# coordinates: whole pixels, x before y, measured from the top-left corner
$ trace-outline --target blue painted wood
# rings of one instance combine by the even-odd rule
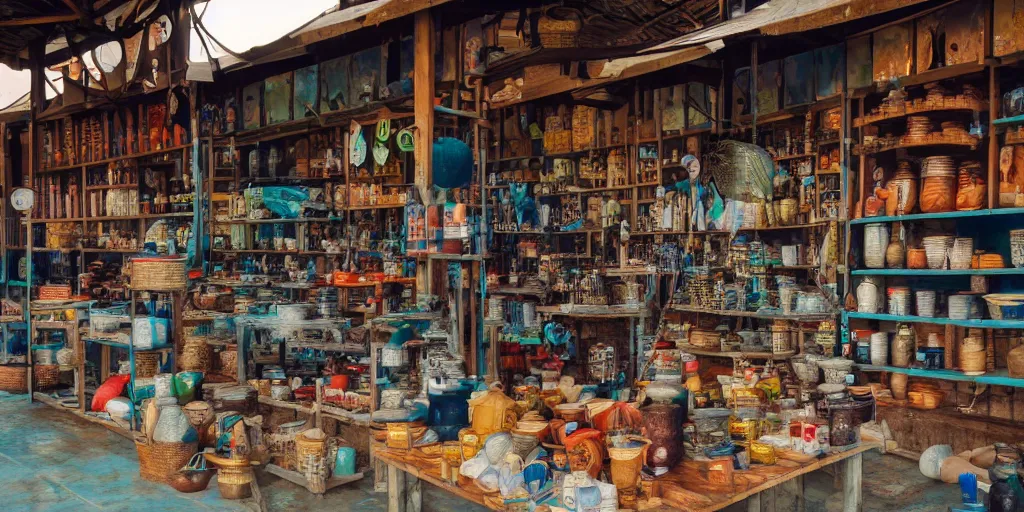
[[[966,327],[985,328],[1024,329],[1024,320],[957,320],[946,318],[932,318],[907,315],[893,315],[877,313],[844,312],[844,316],[849,319],[862,319],[897,322],[909,322],[924,323],[944,325],[954,325]]]
[[[111,340],[99,338],[85,338],[84,342],[109,346],[115,348],[127,350],[131,350],[129,344],[121,343]],[[135,348],[134,351],[138,353],[149,352],[154,352],[168,350],[174,348],[170,345],[163,345],[161,346],[155,346],[150,349],[145,349]]]
[[[913,214],[898,216],[879,216],[862,218],[850,220],[849,224],[854,225],[858,225],[887,222],[905,222],[921,220],[940,219],[954,219],[1010,215],[1024,215],[1024,208],[1001,208],[999,209],[985,209],[979,210]]]
[[[993,120],[992,123],[994,125],[1004,125],[1019,124],[1024,123],[1024,115],[1019,115],[1017,116],[1007,117]]]
[[[882,366],[858,364],[857,368],[863,371],[883,371],[895,373],[901,373],[916,377],[931,378],[942,380],[970,382],[975,382],[981,384],[997,385],[1015,387],[1024,387],[1024,379],[1009,377],[1007,370],[1001,369],[978,376],[971,376],[955,370],[930,370],[918,368],[906,368],[891,366]]]
[[[996,275],[1024,275],[1024,268],[1003,268],[999,269],[970,269],[954,270],[920,269],[863,269],[851,271],[853,275],[871,275],[894,276],[904,276],[908,277],[919,276],[942,276],[975,275],[995,276]]]

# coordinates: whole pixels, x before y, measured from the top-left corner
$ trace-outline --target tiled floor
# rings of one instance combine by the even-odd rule
[[[253,503],[221,499],[214,481],[204,493],[182,494],[167,486],[144,481],[139,477],[136,453],[131,441],[98,426],[40,404],[29,405],[25,396],[4,396],[0,392],[0,508],[3,512],[42,511],[140,510],[144,512],[221,510],[228,511],[255,509]],[[940,511],[959,500],[957,487],[930,481],[919,473],[916,463],[898,457],[867,454],[864,465],[864,491],[865,511]],[[320,500],[294,485],[270,475],[262,475],[258,480],[269,510],[333,510],[374,512],[386,510],[387,495],[373,492],[371,478],[333,490]],[[841,494],[829,474],[818,472],[807,477],[805,491],[808,512],[831,512],[840,510]],[[424,509],[428,511],[448,511],[471,512],[483,509],[424,484]]]

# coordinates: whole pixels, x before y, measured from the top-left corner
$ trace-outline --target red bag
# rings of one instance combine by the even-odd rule
[[[130,375],[113,375],[106,380],[102,385],[97,388],[92,401],[91,408],[92,412],[104,412],[106,403],[111,399],[115,398],[121,395],[130,379]]]

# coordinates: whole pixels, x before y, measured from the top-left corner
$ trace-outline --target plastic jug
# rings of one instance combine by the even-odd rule
[[[336,458],[334,472],[334,476],[346,476],[353,475],[356,471],[356,450],[351,447],[339,447]]]

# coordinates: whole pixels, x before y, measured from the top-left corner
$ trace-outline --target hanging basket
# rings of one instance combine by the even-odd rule
[[[188,281],[186,263],[186,259],[178,257],[157,257],[153,258],[136,258],[131,261],[131,288],[135,290],[156,291],[179,291],[187,289]]]

